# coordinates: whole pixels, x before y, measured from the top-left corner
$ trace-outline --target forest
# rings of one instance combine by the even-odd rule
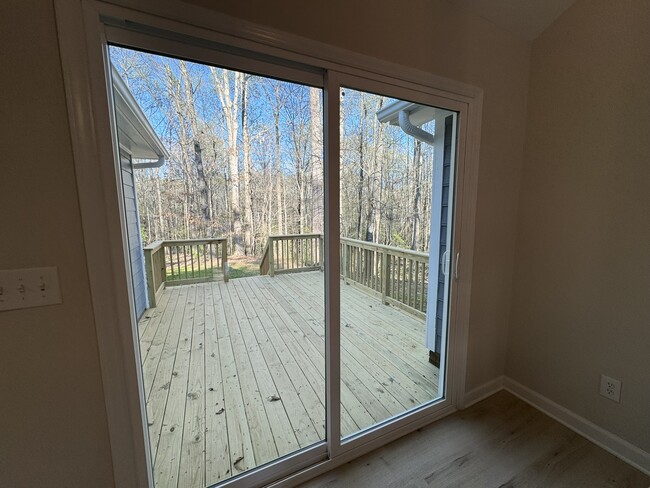
[[[168,150],[171,157],[163,167],[135,171],[139,214],[144,245],[156,240],[228,237],[230,254],[260,256],[269,235],[319,233],[323,231],[324,200],[322,128],[323,124],[322,89],[112,46],[110,50],[111,60]],[[345,88],[340,94],[341,173],[340,214],[340,236],[428,252],[433,161],[433,147],[415,140],[396,127],[378,121],[377,113],[394,99]]]

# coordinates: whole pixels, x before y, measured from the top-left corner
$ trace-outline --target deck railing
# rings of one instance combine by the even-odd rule
[[[424,319],[426,312],[427,298],[429,255],[423,252],[419,252],[347,238],[341,238],[341,259],[341,277],[348,283],[359,287],[381,298],[382,302],[395,306]]]
[[[383,303],[391,304],[422,318],[426,315],[427,298],[429,255],[423,252],[419,252],[347,238],[340,238],[340,274],[347,284],[354,285],[380,298]],[[323,234],[302,234],[300,235],[270,236],[266,245],[260,267],[260,274],[274,276],[274,274],[322,269],[324,259]]]
[[[205,239],[177,240],[157,241],[144,247],[145,263],[150,307],[155,306],[159,294],[165,286],[170,286],[212,281],[222,276],[224,281],[228,281],[228,267],[227,242],[225,238],[207,238]]]
[[[269,236],[260,266],[260,274],[274,276],[275,274],[315,270],[322,269],[324,252],[323,247],[323,234],[304,234]]]

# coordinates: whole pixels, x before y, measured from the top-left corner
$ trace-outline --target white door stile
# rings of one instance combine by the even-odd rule
[[[253,30],[245,22],[234,24],[243,30],[234,36],[230,23],[220,31],[211,30],[197,14],[203,10],[188,6],[188,10],[195,15],[193,23],[176,22],[171,7],[174,3],[138,2],[139,10],[92,0],[54,0],[67,100],[94,313],[98,337],[116,484],[117,487],[153,487],[152,479],[138,359],[125,251],[123,215],[117,185],[115,160],[116,144],[112,137],[108,58],[108,42],[279,78],[323,88],[325,219],[326,440],[220,484],[225,487],[282,486],[291,486],[348,461],[453,412],[462,402],[464,393],[478,167],[482,90],[407,68],[401,71],[394,65],[331,47],[320,53],[321,43],[307,41],[302,49],[283,45],[297,36],[270,35],[266,29]],[[458,113],[454,202],[452,265],[462,248],[463,259],[459,276],[451,280],[447,338],[443,338],[443,361],[440,376],[445,396],[341,441],[340,400],[340,349],[339,212],[340,172],[339,96],[341,85],[451,110]],[[183,42],[120,27],[108,17],[139,22],[208,42]],[[260,60],[210,48],[210,42],[227,44],[265,55]],[[270,60],[273,55],[296,63],[275,66]]]
[[[327,71],[324,95],[324,142],[324,154],[325,232],[325,288],[326,352],[326,435],[330,458],[336,458],[341,451],[340,362],[340,274],[339,270],[340,254],[340,199],[340,138],[339,129],[340,107],[340,85],[337,72]]]

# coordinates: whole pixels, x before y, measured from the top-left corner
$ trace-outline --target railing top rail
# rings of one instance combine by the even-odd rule
[[[322,237],[323,235],[324,234],[316,233],[308,233],[306,234],[292,234],[274,235],[270,235],[269,238],[272,239],[284,239],[305,238],[309,238]]]
[[[201,244],[212,243],[225,242],[227,238],[202,238],[200,239],[173,240],[167,240],[159,241],[163,246],[176,245],[197,245]]]
[[[399,253],[423,259],[429,259],[429,254],[424,252],[416,251],[380,244],[349,238],[345,238],[341,237],[340,240],[342,242],[352,243],[360,247],[364,247],[370,249],[378,249],[385,250],[390,252]]]
[[[143,250],[149,250],[153,252],[157,251],[159,249],[164,245],[164,241],[160,240],[151,243],[146,246],[143,247]]]

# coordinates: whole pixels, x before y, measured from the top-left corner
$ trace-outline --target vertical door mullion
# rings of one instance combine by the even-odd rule
[[[340,210],[339,205],[340,181],[340,137],[339,133],[340,101],[340,85],[336,73],[329,71],[325,74],[324,99],[324,176],[325,210],[324,214],[325,224],[325,276],[326,380],[326,434],[330,459],[335,457],[341,452],[341,435],[340,420],[341,416],[340,397],[340,275],[339,271],[340,253]]]

